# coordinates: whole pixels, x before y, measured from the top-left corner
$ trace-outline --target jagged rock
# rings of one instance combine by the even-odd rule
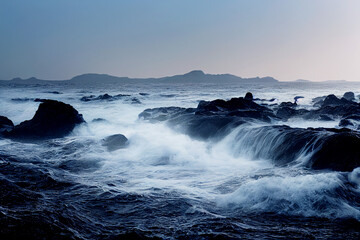
[[[33,118],[30,120],[25,121],[16,126],[9,132],[4,134],[6,135],[4,136],[14,139],[26,141],[30,140],[41,140],[54,138],[63,137],[70,133],[74,128],[78,124],[85,122],[81,114],[75,109],[70,105],[65,103],[53,100],[42,100],[42,102],[40,105]]]
[[[6,117],[4,116],[0,116],[0,133],[7,131],[9,131],[13,129],[14,125],[12,121]]]

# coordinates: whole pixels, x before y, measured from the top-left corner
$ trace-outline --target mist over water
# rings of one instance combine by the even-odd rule
[[[287,125],[300,128],[315,127],[337,127],[339,119],[332,121],[306,121],[294,118],[286,122],[274,122],[267,124],[249,123],[236,128],[219,141],[204,141],[195,139],[164,123],[154,123],[137,118],[139,114],[147,108],[172,106],[196,107],[200,100],[228,99],[245,95],[250,90],[256,98],[267,99],[276,98],[275,102],[292,101],[295,96],[305,96],[298,101],[301,107],[312,109],[312,98],[333,93],[340,96],[348,90],[360,94],[360,83],[342,83],[338,85],[314,83],[280,83],[276,85],[208,85],[204,86],[168,84],[134,85],[73,87],[56,85],[44,87],[16,87],[0,86],[0,115],[6,116],[16,124],[33,117],[39,103],[28,99],[42,98],[58,100],[70,104],[82,114],[87,123],[76,127],[69,136],[39,143],[22,143],[0,138],[0,165],[6,165],[12,158],[13,173],[1,173],[0,178],[10,182],[25,181],[39,182],[47,186],[30,188],[36,200],[29,209],[41,215],[41,211],[48,211],[53,218],[58,220],[60,215],[67,220],[54,225],[69,232],[67,236],[80,239],[97,238],[110,239],[111,234],[119,235],[134,231],[140,235],[169,239],[176,238],[193,238],[198,235],[207,238],[263,238],[271,233],[274,238],[280,238],[290,234],[298,238],[328,238],[337,232],[341,238],[355,238],[359,236],[360,206],[360,168],[349,173],[324,170],[311,170],[305,167],[315,145],[310,144],[297,155],[292,163],[278,164],[274,160],[274,146],[285,144],[277,131],[264,134],[259,127]],[[121,133],[129,139],[128,147],[109,152],[101,143],[105,137]],[[31,215],[15,205],[0,204],[1,213],[9,218],[22,217],[31,219]],[[115,101],[98,100],[86,102],[80,101],[81,96],[96,95],[105,94],[127,94],[132,95]],[[16,171],[29,175],[20,177],[12,174]],[[133,98],[142,102],[134,104]],[[49,91],[57,91],[62,94],[54,94]],[[350,225],[342,222],[351,221]]]

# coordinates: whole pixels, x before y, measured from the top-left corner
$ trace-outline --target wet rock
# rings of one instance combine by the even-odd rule
[[[266,126],[255,128],[245,128],[240,130],[235,140],[234,145],[238,152],[246,151],[245,154],[250,154],[256,159],[268,159],[273,161],[277,165],[282,166],[294,163],[300,157],[308,155],[309,161],[306,166],[315,169],[328,169],[338,171],[350,171],[360,166],[360,137],[359,133],[346,129],[309,128],[305,129],[301,128],[292,128],[288,126]]]
[[[99,101],[104,100],[109,101],[113,101],[117,100],[122,99],[125,97],[129,97],[130,95],[125,94],[121,94],[115,95],[113,96],[106,93],[107,94],[99,95],[100,96],[91,95],[82,97],[80,100],[85,102],[94,101]]]
[[[106,147],[108,151],[113,151],[124,148],[128,145],[128,140],[124,135],[120,134],[117,134],[109,136],[102,140],[102,145]]]
[[[47,91],[49,92],[45,92],[45,93],[58,94],[56,95],[61,94],[63,93],[56,91]]]
[[[33,101],[36,99],[32,98],[13,98],[10,100],[17,102],[24,102]]]
[[[69,134],[74,128],[78,124],[85,122],[81,114],[75,109],[70,105],[65,103],[53,100],[43,100],[39,107],[32,119],[23,122],[13,128],[12,131],[8,132],[5,136],[13,139],[28,141],[26,140],[41,140],[54,138],[63,137]]]
[[[173,127],[197,139],[205,139],[221,137],[223,136],[232,128],[250,121],[255,121],[270,122],[272,118],[276,118],[271,110],[263,106],[257,104],[250,100],[247,100],[243,98],[233,98],[227,101],[219,99],[212,101],[200,101],[197,108],[185,108],[173,107],[163,108],[147,109],[138,116],[138,117],[155,122],[158,121],[165,121]]]
[[[319,120],[322,121],[334,121],[334,119],[327,115],[323,114],[322,113],[319,117]]]
[[[293,108],[297,107],[297,104],[296,103],[288,102],[282,102],[282,104],[281,102],[279,106],[280,108],[283,107],[288,107]]]
[[[330,94],[332,95],[328,95],[324,100],[321,106],[321,107],[332,106],[340,106],[349,105],[353,105],[356,104],[344,98],[340,99],[335,96],[336,95]]]
[[[325,98],[327,97],[325,96],[320,96],[322,97],[317,97],[312,99],[313,105],[315,107],[321,107]]]
[[[12,121],[6,117],[4,116],[0,116],[0,133],[7,131],[9,131],[13,129],[14,125]]]
[[[339,124],[340,127],[354,127],[354,125],[351,120],[347,119],[342,119]]]
[[[334,134],[330,135],[321,140],[321,145],[319,148],[311,158],[310,164],[311,168],[316,169],[327,169],[339,171],[351,171],[356,168],[360,166],[360,138],[359,134],[352,131],[344,131]]]
[[[141,104],[141,101],[137,98],[133,97],[135,98],[131,98],[131,104]]]
[[[253,99],[253,94],[251,92],[247,92],[244,98],[246,100],[248,100],[253,101],[254,97]]]
[[[360,115],[350,115],[340,120],[339,125],[341,127],[345,127],[355,129],[357,129],[358,126],[360,126]]]
[[[103,118],[96,118],[91,121],[93,122],[106,122],[107,120]]]
[[[355,99],[355,94],[352,92],[346,92],[345,94],[344,92],[343,98],[349,101],[354,101]]]

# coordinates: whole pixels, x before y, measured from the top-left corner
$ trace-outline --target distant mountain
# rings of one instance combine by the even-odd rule
[[[303,82],[301,83],[312,82],[310,80],[298,79],[294,81],[297,82]]]
[[[33,77],[28,79],[15,78],[15,79],[5,81],[1,81],[2,83],[21,84],[58,84],[56,83],[65,84],[63,83],[72,84],[100,84],[105,83],[107,84],[143,82],[146,83],[189,83],[236,83],[240,82],[243,83],[276,83],[279,81],[271,77],[265,77],[261,78],[257,77],[253,78],[242,78],[234,75],[228,74],[206,74],[200,70],[196,70],[182,75],[177,75],[158,78],[135,78],[121,77],[113,76],[105,74],[99,74],[91,73],[79,75],[74,77],[69,80],[59,80],[55,81],[51,80],[41,80]]]

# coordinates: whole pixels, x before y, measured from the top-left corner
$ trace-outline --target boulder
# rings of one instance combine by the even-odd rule
[[[25,121],[16,126],[9,132],[5,134],[5,136],[14,139],[27,141],[28,140],[40,140],[63,137],[69,134],[74,128],[78,124],[85,122],[81,114],[75,109],[70,105],[65,103],[53,100],[42,100],[42,102],[39,106],[33,118],[30,120]]]
[[[355,94],[352,92],[346,92],[345,94],[344,92],[343,98],[349,101],[354,101],[355,99]]]
[[[120,134],[116,134],[109,136],[102,140],[102,145],[106,147],[108,151],[113,151],[124,148],[128,145],[128,140],[124,135]]]
[[[251,92],[247,92],[244,98],[246,100],[248,100],[253,101],[254,97],[253,99],[253,94]]]

